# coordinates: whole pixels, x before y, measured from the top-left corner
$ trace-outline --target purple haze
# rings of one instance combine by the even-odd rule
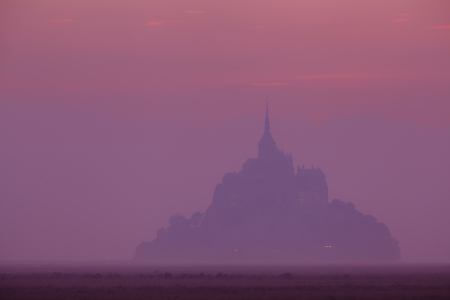
[[[220,122],[210,126],[199,124],[192,120],[174,121],[116,118],[103,114],[58,108],[2,103],[0,111],[0,134],[2,141],[0,147],[0,260],[107,260],[130,259],[136,246],[143,240],[153,240],[159,228],[165,226],[174,212],[189,216],[196,211],[205,211],[211,201],[214,188],[226,172],[238,171],[247,158],[257,156],[257,145],[262,133],[264,107],[262,103],[254,109],[254,115]],[[378,116],[340,117],[320,126],[295,116],[285,115],[271,119],[271,130],[279,148],[292,153],[295,165],[319,166],[327,177],[330,201],[335,198],[354,203],[360,212],[372,215],[388,226],[393,236],[400,241],[403,262],[450,262],[450,243],[448,239],[450,196],[450,141],[448,128],[425,128],[413,122],[392,122]]]

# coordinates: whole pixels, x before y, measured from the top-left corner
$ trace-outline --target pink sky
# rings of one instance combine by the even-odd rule
[[[351,0],[265,1],[258,0],[196,1],[105,0],[29,1],[5,0],[0,5],[0,144],[0,177],[3,181],[0,226],[0,259],[129,259],[135,246],[143,240],[150,240],[173,212],[190,213],[207,208],[215,185],[226,171],[238,171],[247,157],[255,156],[256,143],[262,133],[261,120],[267,94],[269,99],[275,139],[283,149],[293,153],[297,164],[317,163],[327,176],[331,196],[354,202],[357,208],[386,223],[400,242],[406,262],[450,261],[450,243],[442,241],[450,226],[443,214],[448,208],[449,161],[443,149],[448,149],[450,117],[450,2],[443,0],[404,1],[390,0],[368,1]],[[370,131],[379,138],[377,145],[348,124]],[[389,198],[377,189],[377,185],[389,191]],[[425,210],[420,204],[431,194]],[[46,232],[45,237],[39,238],[38,232]],[[313,145],[303,146],[304,139]],[[338,146],[339,156],[333,150]]]
[[[449,124],[450,20],[448,1],[291,1],[165,1],[123,0],[45,1],[4,1],[1,7],[1,51],[0,90],[5,100],[31,102],[47,105],[66,105],[82,109],[106,111],[134,116],[141,114],[163,118],[192,109],[193,118],[223,120],[255,113],[254,108],[269,94],[276,104],[271,107],[276,117],[290,111],[320,124],[335,115],[360,115],[370,113],[381,114],[393,120],[415,120],[422,124]]]

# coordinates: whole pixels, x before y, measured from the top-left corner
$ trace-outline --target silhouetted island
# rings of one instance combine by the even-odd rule
[[[299,168],[295,171],[291,154],[279,150],[270,132],[268,108],[266,114],[264,133],[258,145],[258,158],[250,158],[244,163],[242,171],[225,174],[221,183],[216,186],[211,204],[205,213],[197,212],[189,219],[179,214],[172,216],[169,221],[169,227],[158,230],[156,239],[151,242],[143,242],[136,248],[134,260],[158,263],[323,263],[329,262],[352,263],[398,262],[400,258],[400,249],[396,240],[392,237],[386,225],[378,222],[372,215],[364,215],[356,210],[354,204],[335,199],[329,204],[328,199],[328,189],[324,173],[318,168]]]

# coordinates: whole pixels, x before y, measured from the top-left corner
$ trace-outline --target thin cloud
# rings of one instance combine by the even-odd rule
[[[450,29],[450,25],[445,25],[447,26],[438,26],[428,27],[426,28],[433,29]]]
[[[253,83],[250,85],[259,86],[280,86],[289,85],[289,83],[288,83],[282,82],[284,83]]]
[[[176,20],[172,20],[168,21],[151,21],[145,24],[148,26],[163,26],[164,24],[171,23],[184,23],[184,21]]]
[[[397,13],[394,15],[401,16],[408,16],[411,14],[407,13]]]
[[[391,75],[378,73],[351,73],[347,74],[327,74],[309,75],[296,77],[295,79],[305,80],[316,79],[336,79],[367,78],[374,78],[387,77],[391,77]]]
[[[265,26],[262,25],[258,26],[248,27],[251,29],[264,29],[267,27]]]
[[[187,10],[184,12],[194,14],[203,14],[207,12],[203,11],[191,10]]]
[[[146,24],[149,26],[161,26],[166,23],[168,22],[166,21],[151,21]]]
[[[409,19],[395,19],[391,22],[405,22],[409,21]]]
[[[50,23],[76,23],[76,21],[72,19],[61,19],[57,20],[51,20]]]
[[[259,29],[276,28],[285,28],[289,26],[286,24],[280,24],[278,25],[271,26],[261,25],[257,25],[246,27],[249,29]]]

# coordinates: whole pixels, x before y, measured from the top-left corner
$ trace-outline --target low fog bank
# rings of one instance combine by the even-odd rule
[[[403,263],[393,264],[282,264],[194,264],[153,264],[137,263],[129,261],[103,262],[0,262],[0,274],[41,274],[55,277],[64,275],[87,276],[92,276],[97,274],[131,276],[144,274],[156,278],[164,278],[165,273],[169,273],[174,277],[197,279],[206,278],[222,278],[224,274],[238,276],[247,276],[256,275],[275,276],[289,273],[295,276],[310,275],[318,276],[326,274],[330,275],[359,274],[450,274],[450,264],[407,264]]]
[[[263,115],[228,121],[213,126],[155,122],[140,119],[134,120],[115,119],[104,116],[56,109],[52,110],[11,105],[0,109],[0,134],[2,141],[0,148],[0,260],[114,260],[131,258],[137,244],[144,240],[153,240],[159,228],[167,226],[167,221],[175,212],[189,216],[198,211],[205,211],[211,201],[214,188],[226,172],[238,171],[248,157],[257,157],[257,141],[261,136]],[[392,122],[378,116],[367,115],[359,117],[342,117],[320,126],[295,117],[285,116],[272,120],[271,127],[279,148],[292,153],[294,165],[317,166],[326,174],[329,190],[329,199],[338,198],[346,202],[352,202],[363,214],[370,214],[388,226],[393,236],[400,242],[402,262],[450,262],[450,243],[447,238],[450,221],[448,214],[450,207],[450,132],[449,128],[424,128],[413,122]]]
[[[176,274],[190,273],[191,274],[215,274],[220,272],[230,274],[245,274],[250,275],[263,274],[272,275],[285,272],[289,272],[293,274],[331,274],[342,273],[367,274],[371,273],[375,274],[384,273],[397,274],[408,273],[450,273],[450,264],[425,264],[403,263],[381,264],[267,264],[151,264],[133,261],[127,261],[99,261],[85,262],[63,261],[48,261],[32,262],[28,261],[6,262],[0,262],[0,274],[20,274],[29,273],[50,274],[55,272],[60,273],[86,274],[95,273],[99,273],[106,274],[110,273],[127,274],[137,274],[141,273],[152,274],[162,274],[169,272]]]

